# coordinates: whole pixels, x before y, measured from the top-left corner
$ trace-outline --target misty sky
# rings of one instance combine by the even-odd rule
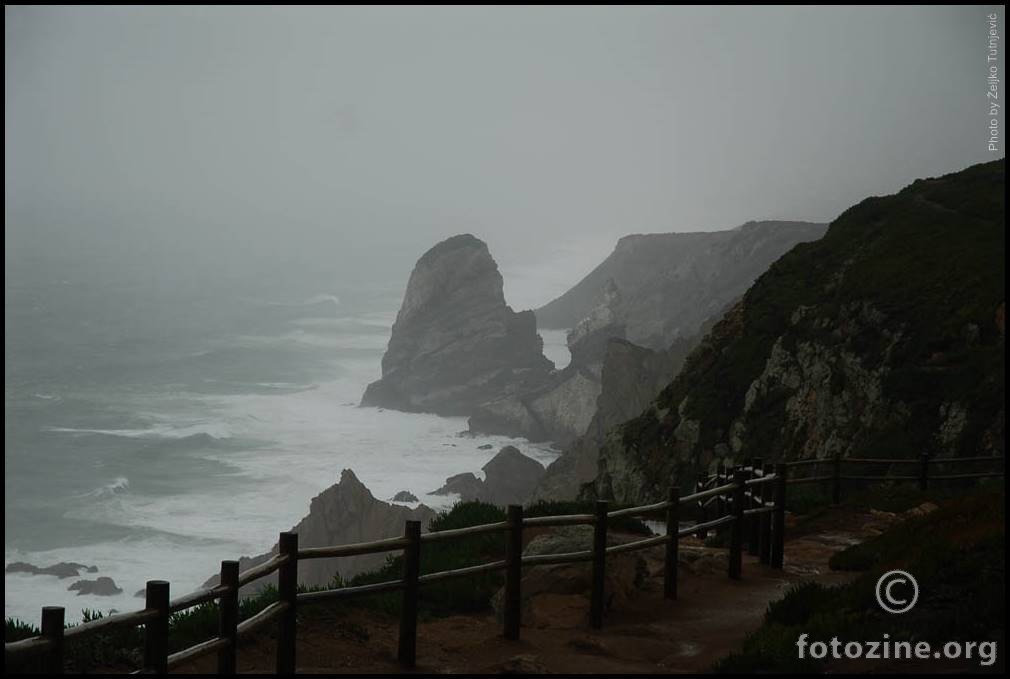
[[[866,196],[893,192],[920,176],[938,175],[989,159],[985,91],[986,14],[1003,6],[862,8],[513,8],[509,9],[301,8],[7,8],[5,12],[5,207],[8,278],[68,256],[103,263],[137,259],[213,277],[216,272],[332,272],[334,293],[350,279],[386,274],[402,284],[416,258],[437,240],[464,231],[486,239],[505,274],[511,303],[521,307],[540,304],[573,283],[628,233],[722,229],[761,218],[828,220]],[[508,284],[535,269],[545,288]]]

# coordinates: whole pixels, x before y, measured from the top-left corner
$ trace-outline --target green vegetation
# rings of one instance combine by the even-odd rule
[[[993,161],[936,179],[919,180],[895,195],[867,199],[843,213],[820,241],[800,244],[773,264],[750,288],[740,305],[728,314],[686,361],[684,369],[642,415],[624,424],[619,432],[628,461],[646,479],[664,479],[698,464],[700,453],[727,441],[731,423],[742,417],[745,428],[739,457],[795,459],[808,437],[803,421],[789,419],[785,406],[796,387],[774,386],[744,414],[744,401],[750,385],[763,371],[776,342],[794,358],[800,345],[817,347],[818,359],[829,372],[824,394],[853,390],[855,398],[867,398],[850,378],[862,371],[881,378],[887,416],[840,426],[834,434],[850,442],[853,457],[911,457],[936,450],[944,404],[953,402],[967,408],[966,423],[951,446],[959,457],[990,450],[1005,400],[1003,321],[1005,267],[1004,161]],[[674,434],[683,417],[700,423],[698,443],[680,441]],[[859,359],[856,373],[842,359],[843,354]],[[642,488],[645,495],[661,492],[662,488]]]
[[[836,554],[830,562],[833,569],[863,571],[857,579],[844,586],[828,587],[812,582],[793,587],[782,600],[770,604],[762,627],[747,639],[741,651],[724,658],[714,669],[721,672],[822,672],[829,669],[822,660],[799,659],[796,644],[799,634],[808,633],[810,641],[859,641],[880,640],[886,632],[892,640],[922,640],[934,643],[955,640],[988,640],[1005,628],[1005,562],[1004,493],[983,491],[959,498],[947,498],[939,510],[903,523],[871,539]],[[913,574],[920,586],[920,602],[910,611],[897,617],[880,611],[875,598],[876,582],[884,572],[898,567]]]

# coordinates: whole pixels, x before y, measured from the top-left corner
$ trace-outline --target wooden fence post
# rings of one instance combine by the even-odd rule
[[[731,534],[728,575],[732,579],[740,579],[742,571],[742,551],[745,491],[746,472],[738,466],[733,473],[733,481],[735,485],[732,492],[732,510],[734,518],[731,527]]]
[[[278,553],[290,557],[278,570],[278,587],[279,601],[288,603],[286,610],[279,615],[276,661],[276,674],[294,674],[296,665],[297,580],[298,566],[298,534],[293,532],[283,532],[279,534]]]
[[[167,674],[169,605],[169,582],[160,580],[151,580],[146,582],[146,597],[145,608],[149,610],[155,610],[159,613],[155,619],[145,623],[145,643],[144,666],[148,673]]]
[[[787,476],[787,465],[778,463],[775,467],[776,479],[774,483],[775,487],[775,508],[773,512],[771,567],[777,569],[782,569],[784,560],[784,545],[785,511]]]
[[[668,500],[669,504],[666,514],[666,532],[667,536],[664,573],[664,595],[666,599],[676,600],[678,592],[677,582],[678,574],[679,546],[679,515],[680,495],[679,488],[675,483],[669,491]]]
[[[416,642],[420,565],[420,549],[421,521],[405,521],[404,537],[409,541],[403,552],[403,583],[398,652],[398,660],[406,669],[414,668],[416,663]]]
[[[602,627],[605,587],[605,572],[606,558],[608,501],[597,501],[595,511],[593,550],[593,558],[590,611],[590,625],[594,630]]]
[[[763,512],[760,516],[761,531],[760,544],[760,563],[764,565],[770,564],[771,558],[772,536],[772,515],[768,512]],[[773,487],[768,483],[761,484],[761,491],[760,495],[762,507],[765,507],[774,497]],[[767,477],[774,473],[772,464],[765,464],[763,470],[763,474]]]
[[[726,480],[726,468],[721,461],[717,466],[715,486],[721,486],[725,484]],[[716,518],[726,515],[726,503],[722,494],[719,494],[716,498]],[[724,529],[720,527],[716,527],[714,531],[717,536],[723,533]]]
[[[64,607],[46,606],[42,608],[41,627],[41,636],[52,641],[52,648],[46,652],[43,662],[43,672],[49,674],[64,674],[64,644],[65,612]]]
[[[920,490],[924,491],[928,489],[928,487],[929,453],[924,452],[920,454],[920,477],[919,482]]]
[[[841,454],[836,452],[833,457],[832,492],[832,503],[836,505],[840,504],[841,492]]]
[[[506,573],[504,599],[504,637],[509,640],[518,640],[520,636],[521,616],[522,543],[523,517],[523,507],[519,505],[508,505],[507,512],[508,527],[506,549]]]
[[[748,554],[752,556],[758,556],[760,552],[760,526],[761,514],[750,515],[747,520],[748,532]],[[744,504],[753,509],[759,507],[759,489],[763,486],[755,485],[749,487],[751,496],[750,500]],[[752,479],[756,479],[760,477],[758,470],[762,467],[763,463],[762,458],[752,458],[750,471],[748,477]]]
[[[699,492],[705,490],[708,484],[708,471],[703,471],[698,473],[696,483],[695,492]],[[697,508],[698,514],[696,522],[701,523],[705,522],[707,514],[703,499],[697,502]],[[707,529],[701,529],[696,534],[698,539],[703,540],[707,538],[708,533]]]
[[[228,646],[218,651],[217,660],[217,675],[236,675],[238,608],[238,592],[239,562],[234,560],[226,560],[221,562],[219,584],[230,589],[219,598],[219,637],[229,641]]]

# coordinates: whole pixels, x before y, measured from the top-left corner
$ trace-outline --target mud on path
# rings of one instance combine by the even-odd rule
[[[760,626],[768,603],[781,598],[793,583],[813,580],[828,584],[844,582],[854,575],[829,571],[830,555],[893,524],[899,517],[872,512],[854,515],[847,512],[844,517],[825,516],[820,526],[791,526],[797,537],[786,542],[784,570],[773,570],[745,554],[742,580],[729,580],[724,569],[726,549],[704,547],[695,539],[682,540],[682,550],[703,555],[716,565],[705,572],[694,572],[682,562],[679,574],[679,598],[675,601],[663,600],[661,548],[637,553],[645,558],[648,574],[634,595],[607,613],[602,631],[588,629],[588,594],[543,594],[534,598],[535,622],[522,628],[520,641],[506,641],[494,614],[452,616],[418,623],[417,673],[671,673],[708,671],[718,659],[739,648],[746,636]],[[398,619],[372,610],[347,606],[344,610],[321,612],[299,621],[297,655],[298,673],[393,673],[402,671],[396,661]],[[252,637],[239,647],[239,672],[273,673],[276,647],[270,631]],[[214,658],[207,658],[178,670],[184,672],[214,672]],[[607,560],[609,564],[635,556],[621,555]]]

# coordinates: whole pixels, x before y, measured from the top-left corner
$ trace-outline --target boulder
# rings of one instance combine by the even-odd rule
[[[81,572],[96,573],[99,569],[94,566],[89,566],[75,562],[62,562],[46,567],[39,567],[29,563],[23,562],[13,562],[5,567],[5,573],[26,573],[34,575],[52,575],[62,579],[78,576]]]
[[[502,506],[524,503],[546,470],[538,461],[523,454],[514,446],[505,446],[482,468],[485,474],[483,499],[492,504]]]
[[[438,489],[431,492],[434,495],[440,495],[457,494],[462,502],[483,499],[484,489],[483,482],[470,472],[465,472],[448,477],[444,485]]]
[[[68,587],[68,591],[77,591],[78,596],[84,595],[110,596],[122,593],[123,590],[116,585],[111,577],[101,576],[94,580],[79,580],[75,582]]]
[[[470,472],[459,473],[446,479],[446,483],[431,494],[445,495],[453,493],[459,495],[461,501],[477,500],[501,506],[524,503],[544,473],[544,467],[537,461],[523,454],[513,446],[505,446],[487,463],[482,467],[485,477],[483,481]]]

